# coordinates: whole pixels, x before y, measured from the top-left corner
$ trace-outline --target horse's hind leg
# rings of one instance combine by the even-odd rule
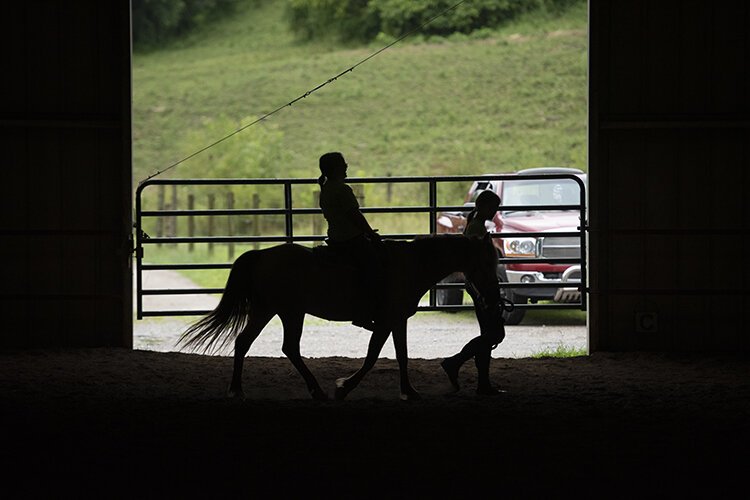
[[[394,328],[392,333],[394,346],[400,374],[400,396],[402,400],[416,400],[420,399],[420,395],[413,387],[410,382],[408,375],[407,332],[407,322],[403,321]]]
[[[336,385],[335,398],[342,401],[361,381],[366,374],[371,370],[378,358],[384,344],[388,337],[390,330],[377,327],[371,336],[365,361],[360,369],[348,378],[341,378],[336,380]]]
[[[243,397],[242,382],[242,375],[244,359],[252,344],[274,315],[274,313],[257,309],[254,309],[250,315],[248,323],[241,333],[237,336],[235,343],[233,373],[232,378],[228,392],[229,397]]]
[[[290,314],[285,314],[281,316],[284,329],[282,351],[295,367],[304,379],[308,389],[313,399],[318,400],[327,400],[328,396],[322,389],[314,376],[303,361],[300,352],[300,343],[303,327],[304,317],[304,313],[294,313]]]

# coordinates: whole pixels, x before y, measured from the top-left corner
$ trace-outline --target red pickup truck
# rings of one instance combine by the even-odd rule
[[[442,212],[437,215],[437,233],[462,233],[465,226],[467,213],[473,208],[475,198],[483,190],[492,190],[500,197],[501,205],[492,222],[487,222],[488,231],[492,233],[526,233],[578,231],[580,224],[580,212],[576,210],[533,210],[535,205],[578,205],[580,201],[580,187],[574,179],[523,179],[529,175],[550,174],[571,174],[577,176],[586,185],[586,174],[579,169],[563,168],[533,168],[516,172],[517,180],[481,180],[473,182],[464,201],[465,211],[453,212]],[[581,297],[578,287],[581,277],[581,265],[550,263],[509,263],[498,266],[498,277],[500,281],[512,283],[559,283],[561,287],[517,288],[504,288],[506,296],[516,304],[535,303],[541,300],[563,303],[580,301]],[[510,258],[581,258],[580,238],[574,235],[545,237],[517,235],[492,239],[501,257]],[[460,305],[463,300],[463,289],[437,289],[437,301],[438,305]],[[519,324],[523,318],[526,309],[516,308],[506,315],[506,324]],[[444,279],[442,283],[460,283],[465,279],[459,272]],[[502,210],[503,206],[512,207],[526,206],[524,210]]]

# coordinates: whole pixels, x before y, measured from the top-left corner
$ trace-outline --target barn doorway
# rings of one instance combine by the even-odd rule
[[[364,66],[325,92],[305,100],[302,110],[293,108],[237,141],[228,141],[203,157],[199,156],[166,174],[173,178],[215,174],[216,165],[239,167],[248,143],[257,156],[245,176],[273,176],[269,165],[294,164],[290,177],[310,177],[319,148],[327,142],[311,133],[309,123],[322,123],[329,112],[342,124],[328,133],[360,129],[329,148],[350,150],[362,176],[412,174],[417,167],[432,174],[493,174],[539,166],[567,166],[586,170],[586,2],[556,18],[526,18],[494,33],[426,39],[405,46],[396,55],[396,63],[371,69]],[[254,102],[223,102],[232,92],[223,93],[197,114],[180,104],[187,98],[199,99],[210,78],[168,87],[157,82],[168,75],[156,68],[172,67],[184,74],[221,67],[220,57],[250,57],[238,50],[228,50],[211,32],[200,32],[189,42],[173,42],[164,50],[152,50],[134,55],[134,81],[136,138],[135,157],[136,179],[153,173],[152,165],[164,165],[163,157],[177,158],[244,122],[242,116],[215,116],[216,109],[270,109],[281,97],[261,81],[247,81],[260,95]],[[564,351],[571,346],[574,353],[586,353],[587,340],[585,311],[541,312],[526,315],[517,339],[536,339],[542,347],[532,352],[524,342],[505,355],[519,357],[546,352]],[[287,33],[285,41],[268,52],[293,59],[296,66],[308,69],[287,76],[300,89],[323,76],[326,68],[337,67],[335,47],[319,42],[307,46],[309,59],[317,62],[309,66],[291,52],[293,34]],[[370,104],[385,100],[400,109],[419,109],[423,120],[430,122],[434,137],[427,133],[402,144],[398,141],[417,121],[383,119]],[[445,332],[461,328],[475,335],[475,323],[471,315],[420,313],[419,318],[434,318],[429,329]],[[396,103],[386,97],[383,84],[404,73],[403,58],[414,62],[414,75],[422,75],[421,91],[402,84]],[[490,98],[467,87],[461,94],[463,101],[456,110],[449,106],[454,92],[445,93],[445,88],[457,88],[469,82],[516,91]],[[472,60],[471,54],[501,62],[502,72],[482,63],[459,68],[444,64],[446,60]],[[179,210],[189,209],[188,195],[165,190],[163,204]],[[238,37],[244,10],[235,16],[219,21],[220,32]],[[369,116],[381,135],[346,122],[348,115]],[[162,334],[137,336],[136,346],[155,349]],[[178,317],[156,320],[162,330],[179,331]],[[220,71],[219,84],[230,90],[241,80]],[[510,115],[523,118],[513,126],[493,123],[493,117]],[[278,16],[278,6],[261,6],[266,23]],[[529,132],[513,154],[499,145],[519,143],[517,130]],[[274,73],[261,70],[266,62],[250,58],[255,76]],[[177,130],[170,124],[176,118],[195,125],[189,131]],[[477,145],[460,145],[448,137],[478,137]],[[214,208],[231,206],[226,195],[216,193]],[[535,94],[551,94],[554,104],[528,100]],[[452,197],[462,203],[467,186],[457,184]],[[443,109],[434,111],[420,97],[425,93]],[[397,154],[404,158],[403,164],[393,165],[387,156]],[[261,25],[256,33],[258,41],[272,31]],[[186,51],[199,46],[201,54],[185,59]],[[195,207],[208,208],[208,198],[193,201]],[[349,63],[360,53],[341,52]],[[445,336],[424,341],[430,344],[445,343]],[[274,156],[280,149],[295,152],[287,157]],[[411,196],[392,191],[381,196]],[[435,158],[420,158],[425,150]],[[281,343],[272,341],[277,352]],[[556,77],[547,79],[545,70]],[[138,319],[136,330],[145,323]],[[518,113],[524,106],[530,112]],[[182,273],[168,279],[181,279]],[[148,124],[139,131],[139,123]],[[171,286],[182,287],[176,280]],[[547,151],[535,156],[533,151]]]

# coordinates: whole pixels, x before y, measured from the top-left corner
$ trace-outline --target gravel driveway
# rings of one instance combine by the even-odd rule
[[[408,339],[409,357],[414,358],[433,359],[449,356],[458,352],[465,343],[479,333],[475,316],[471,310],[457,313],[431,312],[421,312],[410,318],[408,325]],[[548,325],[519,326],[506,326],[506,338],[493,352],[493,358],[522,358],[563,345],[568,347],[585,348],[587,344],[586,326]],[[307,315],[301,345],[302,355],[310,358],[336,356],[364,357],[371,332],[342,322],[330,322]],[[187,326],[195,321],[198,317],[167,317],[134,320],[134,349],[165,352],[177,350],[176,341]],[[145,310],[182,309],[212,309],[219,300],[216,296],[153,296],[144,298]],[[249,356],[262,356],[281,357],[282,327],[279,318],[274,318],[251,347]],[[192,281],[173,271],[149,271],[144,274],[144,288],[191,288],[196,286]],[[395,359],[395,353],[391,342],[387,342],[380,357]]]

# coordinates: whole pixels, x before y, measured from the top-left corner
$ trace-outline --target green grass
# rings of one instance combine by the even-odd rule
[[[529,357],[536,359],[549,358],[567,358],[584,356],[588,355],[587,349],[560,344],[557,347],[543,350],[533,354]]]
[[[534,326],[575,325],[582,326],[586,325],[586,312],[576,309],[562,309],[558,310],[540,309],[541,310],[527,311],[521,323],[523,325]]]
[[[317,176],[317,157],[327,150],[340,150],[349,158],[351,176],[465,174],[504,172],[534,166],[561,165],[585,168],[586,104],[586,11],[584,2],[559,18],[528,16],[511,25],[476,38],[460,36],[425,41],[419,38],[398,44],[317,93],[163,175],[181,178],[190,175],[212,176],[212,160],[234,141],[249,141],[261,126],[280,133],[280,157],[267,176]],[[236,14],[160,51],[134,55],[133,70],[134,106],[134,178],[136,182],[218,138],[215,130],[207,130],[206,124],[223,117],[239,125],[287,102],[374,52],[382,43],[349,48],[329,42],[298,42],[289,31],[283,18],[283,2],[268,2],[258,7],[241,7]]]

